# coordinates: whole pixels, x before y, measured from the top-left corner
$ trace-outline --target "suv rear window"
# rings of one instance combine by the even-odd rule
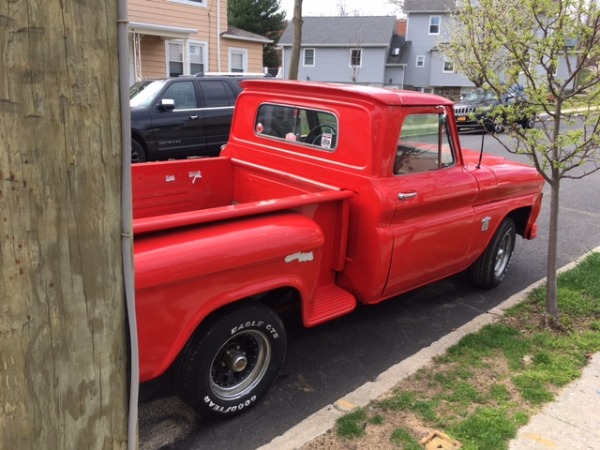
[[[303,145],[329,151],[335,150],[338,140],[338,121],[336,116],[330,112],[319,110],[282,105],[262,104],[259,109],[255,125],[256,134],[293,142]]]
[[[200,83],[204,98],[205,107],[223,107],[232,106],[235,102],[235,94],[232,90],[231,87],[222,81],[216,80],[202,80]]]

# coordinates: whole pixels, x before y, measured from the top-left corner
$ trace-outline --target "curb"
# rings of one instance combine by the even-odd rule
[[[366,406],[374,399],[384,394],[401,381],[432,361],[434,357],[443,355],[449,347],[459,342],[464,336],[479,331],[483,326],[492,323],[508,309],[522,301],[530,291],[545,283],[546,277],[510,297],[499,305],[476,317],[469,322],[423,349],[383,372],[374,381],[366,383],[335,402],[322,408],[267,444],[260,447],[256,450],[295,450],[318,437],[334,427],[337,419],[357,408]],[[557,273],[563,272],[573,268],[591,253],[600,252],[600,247],[596,247],[574,261],[560,268]]]

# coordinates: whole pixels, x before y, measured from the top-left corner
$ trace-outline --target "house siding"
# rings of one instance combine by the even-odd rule
[[[318,47],[306,46],[315,49],[315,67],[303,67],[302,50],[298,73],[298,80],[304,80],[349,83],[384,85],[384,71],[388,48],[362,48],[362,65],[354,71],[350,64],[350,47],[337,48],[333,47]],[[284,77],[289,79],[289,69],[291,57],[291,47],[285,47],[283,53]],[[355,80],[352,79],[355,74]]]
[[[188,36],[190,42],[206,43],[206,71],[227,71],[229,67],[229,48],[243,48],[247,50],[247,63],[248,71],[257,72],[262,72],[262,54],[263,44],[259,42],[221,38],[219,34],[227,31],[227,0],[207,0],[206,6],[186,4],[165,0],[128,0],[128,7],[129,22],[181,28],[196,29],[198,33],[193,33]],[[150,35],[141,33],[141,65],[143,78],[159,78],[168,76],[165,48],[165,41],[172,38]],[[220,66],[217,52],[220,44]],[[219,17],[216,15],[219,8]]]
[[[228,71],[228,56],[230,48],[238,49],[241,48],[248,50],[248,72],[263,72],[263,65],[262,54],[263,44],[259,43],[244,41],[238,41],[226,39],[223,39],[222,44],[222,49],[225,55],[222,60],[222,66],[221,71]]]
[[[165,41],[161,38],[157,36],[143,36],[141,42],[141,50],[142,56],[141,60],[142,68],[142,72],[146,78],[162,78],[166,76],[166,62]]]
[[[405,68],[401,66],[396,67],[386,67],[384,75],[384,86],[392,86],[400,89],[404,88],[405,78]]]
[[[439,36],[432,35],[428,35],[429,21],[430,14],[410,14],[408,18],[407,29],[407,41],[411,42],[410,53],[409,51],[405,82],[405,86],[412,86],[416,88],[430,87],[430,75],[432,71],[432,57],[431,50],[438,43]],[[424,67],[416,67],[417,56],[424,55]],[[443,30],[445,23],[445,17],[442,17],[441,26]]]
[[[129,21],[168,26],[197,29],[198,33],[189,35],[189,39],[208,43],[208,59],[209,70],[217,70],[217,24],[216,20],[217,14],[217,1],[220,1],[220,32],[227,31],[227,0],[207,0],[207,6],[188,5],[164,0],[129,0],[128,5]],[[222,64],[227,61],[227,50],[221,47],[221,58]],[[166,76],[166,62],[163,62],[162,72],[159,76]]]
[[[448,40],[448,24],[451,19],[446,11],[454,6],[453,2],[445,0],[405,0],[404,10],[408,13],[406,39],[411,44],[408,56],[408,63],[406,68],[405,87],[411,89],[427,89],[456,100],[461,94],[474,88],[474,84],[461,73],[447,73],[443,72],[444,57],[436,48],[440,43]],[[429,35],[429,21],[431,16],[441,16],[440,35]],[[568,72],[565,58],[561,58],[557,72],[558,76],[566,77]],[[417,55],[424,55],[424,67],[416,67]],[[576,58],[571,57],[571,62]],[[539,70],[543,70],[540,66]]]
[[[431,57],[429,81],[431,87],[443,87],[447,86],[464,87],[474,87],[474,84],[466,78],[462,74],[454,72],[452,73],[444,72],[444,65],[445,59],[442,53],[434,50],[430,52]]]

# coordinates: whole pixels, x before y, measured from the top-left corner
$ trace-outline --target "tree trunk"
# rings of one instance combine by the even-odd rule
[[[549,236],[547,262],[546,312],[547,316],[555,325],[558,324],[559,312],[557,294],[557,265],[558,243],[558,226],[559,210],[560,176],[558,168],[551,168],[551,180],[550,184],[551,190],[549,226]],[[555,101],[555,113],[553,129],[553,140],[555,143],[560,133],[561,125],[561,117],[562,103],[558,100]],[[552,161],[559,161],[558,149],[554,146],[551,151]]]
[[[2,266],[0,292],[0,449],[125,449],[127,441],[127,336],[120,249],[120,121],[118,87],[117,0],[103,2],[46,0],[31,2],[4,2],[0,10],[0,58],[0,139],[3,145],[0,154],[0,260]]]
[[[547,278],[546,313],[551,320],[557,323],[559,315],[557,296],[557,255],[558,251],[557,247],[558,237],[559,198],[560,178],[557,175],[553,180],[551,186],[549,237],[548,245]]]
[[[293,26],[293,38],[291,58],[288,79],[293,80],[297,80],[298,78],[299,65],[302,36],[302,0],[295,0],[294,7],[294,15],[292,20]]]

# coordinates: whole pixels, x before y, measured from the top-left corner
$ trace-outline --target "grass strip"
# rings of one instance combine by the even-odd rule
[[[519,428],[546,403],[552,401],[559,389],[579,377],[590,356],[600,350],[600,262],[600,253],[594,253],[585,258],[578,266],[558,276],[558,297],[560,316],[560,327],[550,329],[545,324],[545,287],[540,287],[532,291],[524,301],[509,310],[495,322],[464,338],[428,366],[400,382],[389,395],[338,419],[335,433],[321,439],[338,440],[339,448],[345,448],[344,443],[351,439],[355,448],[366,448],[378,439],[383,448],[391,442],[395,448],[413,449],[420,448],[418,442],[432,430],[438,430],[461,442],[464,450],[487,449],[505,450]],[[303,449],[323,448],[318,438]],[[365,430],[374,427],[378,428],[367,436]],[[386,427],[385,424],[402,424],[402,427]]]

